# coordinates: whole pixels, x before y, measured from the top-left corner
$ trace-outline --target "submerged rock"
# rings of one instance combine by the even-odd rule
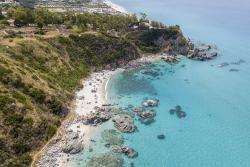
[[[115,117],[111,120],[114,122],[114,126],[119,130],[122,132],[129,133],[131,133],[135,131],[136,127],[134,124],[134,122],[132,118],[131,117],[131,116],[123,114],[122,115],[118,115],[114,116]]]
[[[133,112],[138,113],[142,112],[143,110],[143,108],[141,107],[134,107],[132,110]]]
[[[124,162],[124,160],[122,158],[115,155],[111,153],[105,153],[103,154],[99,154],[91,158],[87,163],[87,167],[122,167]]]
[[[159,72],[152,69],[147,69],[145,70],[144,71],[143,69],[142,74],[150,76],[155,78],[156,77],[160,75]]]
[[[169,112],[171,115],[175,114],[176,110],[174,109],[170,109]]]
[[[150,111],[145,111],[137,113],[139,117],[143,119],[152,118],[156,116],[156,112],[153,110],[148,110]]]
[[[170,64],[174,64],[179,62],[179,58],[178,60],[177,56],[169,56],[171,55],[167,56],[161,57],[161,59]]]
[[[218,67],[222,68],[223,67],[229,66],[229,63],[225,62],[223,63],[221,63]]]
[[[179,118],[183,118],[186,117],[187,113],[186,115],[186,112],[182,111],[182,110],[181,106],[178,105],[174,108],[176,109],[170,109],[169,112],[171,115],[177,114],[175,115]]]
[[[183,111],[179,111],[177,112],[176,113],[178,118],[182,118],[186,117],[186,113]]]
[[[237,69],[231,69],[228,71],[233,72],[239,72],[241,70]]]
[[[235,62],[233,62],[230,64],[239,65],[246,62],[245,60],[241,59]]]
[[[125,154],[128,158],[134,158],[138,156],[138,152],[137,152],[133,149],[132,148],[124,147],[114,146],[112,149],[113,152],[117,153],[121,153]]]
[[[163,134],[161,134],[156,137],[161,140],[165,139],[165,135]]]
[[[145,125],[149,125],[155,122],[155,119],[151,118],[147,118],[149,119],[140,119],[140,122]]]
[[[107,129],[109,130],[104,130],[102,133],[102,137],[104,141],[111,145],[117,145],[121,146],[123,144],[124,140],[121,133],[114,129]]]

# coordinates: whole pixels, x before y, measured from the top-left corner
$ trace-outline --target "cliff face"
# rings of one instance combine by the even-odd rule
[[[144,31],[138,31],[132,32],[128,34],[128,38],[136,44],[142,51],[147,52],[156,53],[162,51],[166,52],[170,54],[178,55],[179,54],[183,55],[187,55],[190,49],[190,45],[188,41],[183,35],[179,27],[180,26],[172,26],[162,29],[151,29]]]
[[[180,32],[172,29],[154,29],[150,30],[129,32],[126,36],[115,37],[99,32],[89,32],[78,35],[70,35],[67,37],[59,36],[48,38],[33,38],[32,40],[24,39],[12,46],[0,45],[0,146],[0,167],[16,167],[29,166],[32,160],[31,156],[31,152],[36,151],[43,145],[54,135],[61,122],[69,112],[68,106],[81,79],[87,76],[93,68],[96,70],[103,68],[114,68],[125,64],[129,61],[140,57],[140,52],[147,53],[153,53],[164,50],[170,53],[185,53],[188,46],[185,39]]]

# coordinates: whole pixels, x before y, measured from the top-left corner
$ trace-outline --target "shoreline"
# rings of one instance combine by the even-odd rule
[[[103,0],[103,3],[110,7],[111,8],[123,14],[130,14],[125,8],[119,5],[114,3],[110,0]]]
[[[36,166],[40,167],[49,166],[47,167],[58,165],[56,166],[66,167],[70,163],[69,158],[69,154],[63,153],[62,149],[66,143],[65,144],[65,139],[69,136],[66,132],[73,132],[78,134],[81,144],[83,144],[84,148],[87,148],[91,141],[91,138],[95,135],[95,131],[96,131],[98,127],[96,127],[85,125],[78,119],[93,111],[95,107],[105,105],[107,102],[107,97],[106,90],[108,83],[113,75],[122,69],[117,69],[113,71],[106,70],[99,72],[95,72],[81,82],[84,88],[76,92],[76,97],[73,103],[71,108],[70,115],[74,115],[72,117],[66,118],[62,125],[58,130],[57,135],[52,138],[42,149],[38,154],[34,160],[34,163],[32,163],[32,166]]]
[[[91,139],[94,135],[99,126],[92,126],[84,125],[81,121],[80,117],[93,112],[94,107],[102,107],[103,104],[107,104],[107,94],[108,96],[107,88],[109,83],[112,76],[121,71],[126,70],[134,69],[139,67],[170,56],[170,55],[162,53],[157,54],[142,55],[140,58],[130,61],[127,65],[121,68],[117,68],[114,70],[104,70],[99,72],[95,72],[81,82],[83,86],[80,90],[76,92],[76,99],[72,102],[71,113],[72,117],[64,121],[60,129],[60,134],[53,137],[49,143],[45,147],[39,155],[35,162],[35,166],[40,167],[49,166],[47,167],[54,166],[67,167],[70,163],[70,154],[66,153],[62,151],[66,144],[67,146],[67,142],[66,138],[70,136],[69,132],[77,133],[79,141],[80,141],[84,148],[88,147],[91,141]]]

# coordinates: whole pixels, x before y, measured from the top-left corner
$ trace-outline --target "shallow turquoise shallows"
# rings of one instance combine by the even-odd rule
[[[155,122],[149,125],[144,125],[137,121],[136,122],[139,131],[131,135],[125,135],[126,139],[125,144],[133,148],[139,152],[138,158],[129,161],[133,162],[135,167],[250,167],[250,54],[250,0],[234,0],[230,1],[226,0],[156,0],[152,1],[138,0],[114,0],[114,2],[124,7],[133,13],[144,12],[148,14],[149,18],[159,20],[167,24],[180,24],[185,35],[197,42],[202,42],[217,45],[220,55],[216,60],[205,62],[200,62],[183,59],[179,64],[172,66],[162,62],[156,62],[152,69],[159,70],[160,77],[152,78],[142,74],[142,70],[138,70],[133,73],[116,75],[110,83],[110,100],[116,102],[125,107],[130,104],[139,106],[145,97],[152,97],[160,100],[160,105],[156,108],[157,112]],[[173,115],[169,115],[169,110],[175,107],[176,105],[180,105],[187,114],[186,118],[180,119]],[[156,139],[158,134],[165,134],[166,138],[163,140]],[[246,62],[238,65],[230,63],[239,61],[241,59]],[[230,65],[223,67],[218,67],[221,63],[228,62]],[[238,69],[238,72],[230,72],[230,69]]]
[[[194,61],[183,58],[179,64],[171,65],[160,61],[129,73],[119,73],[114,76],[109,83],[108,90],[109,100],[114,103],[118,103],[120,107],[140,106],[145,98],[155,98],[160,101],[160,105],[154,109],[158,112],[154,122],[148,125],[144,125],[137,118],[135,122],[138,128],[137,132],[133,134],[125,134],[125,145],[133,148],[139,152],[139,156],[134,159],[128,159],[124,156],[126,162],[125,167],[132,167],[132,162],[135,167],[250,167],[250,0],[137,0],[113,0],[113,2],[125,7],[129,12],[134,13],[145,12],[150,19],[159,20],[167,24],[176,24],[180,25],[185,35],[189,37],[196,42],[203,42],[217,46],[220,56],[214,60],[205,62]],[[104,147],[100,135],[103,129],[112,127],[112,123],[108,122],[99,128],[100,133],[96,137],[97,142],[93,146],[93,152],[80,155],[79,159],[85,160],[98,153],[108,152],[111,150]],[[183,111],[188,115],[180,120],[176,115],[171,115],[169,110],[181,105]],[[154,77],[142,73],[148,69],[155,71]],[[75,167],[84,166],[84,161],[75,161]],[[165,139],[161,140],[156,137],[161,134],[165,135]],[[223,62],[225,66],[220,67]]]

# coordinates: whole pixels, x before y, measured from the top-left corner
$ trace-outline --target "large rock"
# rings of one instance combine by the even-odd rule
[[[195,50],[190,50],[190,55],[189,53],[188,58],[192,59],[197,60],[203,61],[212,59],[218,56],[218,53],[213,50],[211,46],[212,45],[201,44],[201,45],[195,48],[193,49]]]
[[[151,107],[158,106],[159,102],[155,100],[147,100],[143,102],[143,106],[147,107]]]
[[[156,112],[153,110],[148,110],[150,111],[145,111],[137,113],[139,117],[143,119],[152,118],[156,116]]]
[[[119,130],[122,132],[127,133],[131,133],[135,131],[136,127],[134,124],[134,122],[132,118],[131,117],[131,116],[123,114],[119,115],[113,116],[115,117],[111,120],[114,122],[114,126]]]
[[[79,137],[78,133],[70,131],[71,132],[65,132],[67,133],[63,143],[62,145],[63,145],[62,151],[65,153],[70,154],[75,154],[80,152],[84,149],[83,140],[80,138]]]
[[[95,112],[92,112],[87,115],[82,117],[81,119],[85,125],[91,125],[95,126],[102,123],[107,121],[111,118],[111,114],[107,111],[105,109],[97,108]]]

